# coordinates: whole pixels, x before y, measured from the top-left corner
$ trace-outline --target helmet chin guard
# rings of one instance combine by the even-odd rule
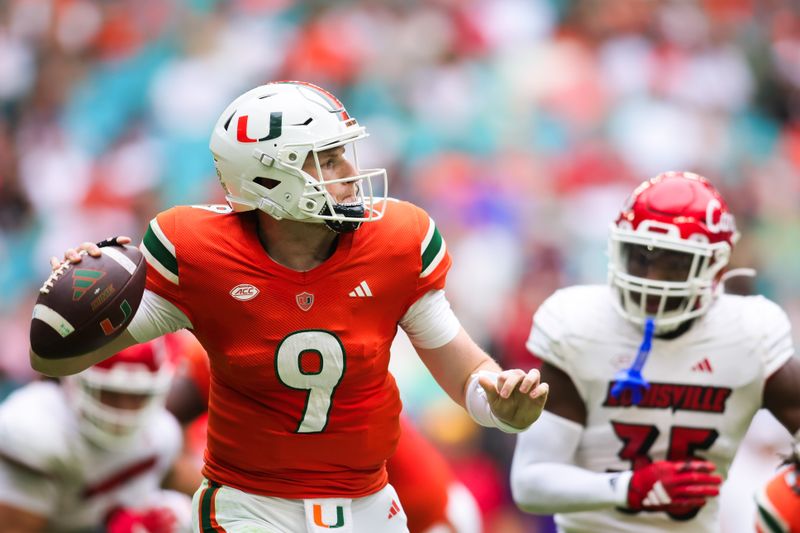
[[[358,229],[365,214],[365,210],[363,202],[358,202],[349,204],[334,204],[334,213],[338,214],[342,216],[342,220],[338,220],[330,219],[325,221],[327,227],[336,233],[349,233]],[[326,204],[321,214],[326,215],[330,214],[329,206]]]
[[[702,315],[707,311],[722,288],[721,281],[735,243],[739,237],[734,218],[718,191],[704,177],[688,172],[665,172],[641,184],[628,199],[610,229],[608,274],[611,287],[615,290],[614,307],[621,315],[634,324],[643,326],[650,317],[654,320],[656,334],[669,333],[687,321]],[[659,275],[642,275],[650,271],[659,271]]]
[[[236,211],[262,210],[275,218],[314,223],[325,223],[335,231],[353,231],[363,223],[381,219],[386,205],[387,178],[385,169],[363,169],[359,167],[356,143],[368,135],[335,96],[321,88],[305,82],[287,81],[270,83],[248,91],[236,99],[223,111],[212,132],[210,145],[219,179],[231,208]],[[338,147],[346,147],[353,156],[354,176],[322,181],[302,169],[308,158],[313,158],[317,176],[323,176],[319,158],[319,153]],[[327,186],[344,183],[356,185],[358,199],[340,206],[328,191]],[[350,208],[359,203],[363,209]]]

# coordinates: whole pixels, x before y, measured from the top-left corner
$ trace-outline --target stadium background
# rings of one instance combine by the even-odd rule
[[[658,1],[654,0],[336,0],[1,0],[0,5],[0,385],[1,395],[35,377],[27,362],[28,324],[37,286],[48,274],[48,257],[80,242],[123,233],[140,240],[147,221],[166,205],[223,202],[207,147],[209,131],[220,110],[241,91],[272,79],[299,79],[317,83],[337,94],[372,135],[362,150],[362,159],[389,169],[389,194],[424,206],[439,224],[455,261],[447,292],[468,332],[506,366],[531,366],[524,345],[532,312],[551,291],[566,284],[604,281],[607,224],[634,184],[666,169],[689,169],[710,177],[728,199],[743,234],[732,265],[757,267],[758,278],[731,282],[731,291],[764,294],[782,304],[800,333],[800,137],[800,10],[787,0]],[[409,414],[446,450],[461,476],[479,497],[490,531],[536,531],[537,521],[514,512],[507,490],[507,470],[514,439],[495,432],[482,432],[457,413],[401,345],[394,363]]]

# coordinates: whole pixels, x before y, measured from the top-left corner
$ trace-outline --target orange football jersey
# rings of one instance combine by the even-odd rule
[[[756,532],[761,533],[781,532],[786,533],[800,533],[800,480],[798,476],[798,467],[793,464],[784,467],[775,475],[771,479],[764,488],[759,491],[756,495],[757,512],[756,517]]]
[[[211,480],[253,493],[286,498],[358,497],[374,493],[386,484],[385,460],[393,453],[398,438],[401,404],[394,378],[388,373],[389,351],[399,320],[418,298],[429,291],[443,288],[451,262],[440,234],[426,213],[412,204],[392,201],[381,220],[364,224],[357,232],[340,235],[335,253],[320,266],[303,273],[279,265],[268,256],[258,239],[256,212],[234,213],[224,206],[177,207],[164,212],[151,221],[141,247],[148,262],[147,288],[178,306],[192,323],[193,331],[209,355],[211,370],[208,441],[203,474]]]

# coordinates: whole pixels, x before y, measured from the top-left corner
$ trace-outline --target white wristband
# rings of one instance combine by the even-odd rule
[[[491,410],[486,393],[480,385],[479,380],[479,376],[486,376],[496,382],[499,376],[497,372],[479,371],[472,375],[467,387],[465,403],[468,412],[474,421],[482,426],[496,428],[506,433],[520,433],[528,428],[516,428],[498,419]]]

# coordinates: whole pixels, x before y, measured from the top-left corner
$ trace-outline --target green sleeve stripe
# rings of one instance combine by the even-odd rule
[[[143,240],[141,248],[149,264],[165,277],[174,283],[178,283],[179,268],[172,243],[166,238],[158,225],[155,218],[150,224]]]
[[[757,502],[757,509],[760,524],[771,533],[783,533],[789,531],[787,526],[781,523],[778,518],[762,506],[760,502]]]
[[[427,233],[422,245],[422,269],[420,277],[425,277],[434,271],[444,257],[446,247],[444,241],[441,236],[432,219],[430,219],[430,225]]]

